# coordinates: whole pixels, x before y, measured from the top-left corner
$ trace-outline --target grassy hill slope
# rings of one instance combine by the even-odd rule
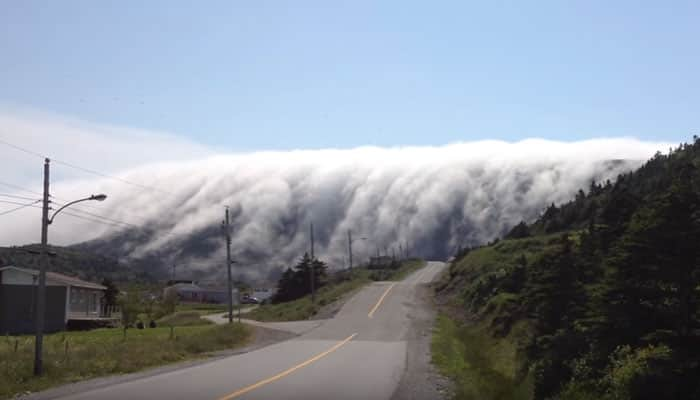
[[[535,223],[517,225],[504,239],[480,248],[462,250],[436,288],[444,317],[439,320],[433,346],[434,359],[439,368],[457,380],[457,397],[468,399],[621,399],[700,398],[700,272],[700,141],[683,145],[666,155],[658,154],[637,171],[618,177],[617,182],[594,183],[569,203],[560,206],[551,205]]]

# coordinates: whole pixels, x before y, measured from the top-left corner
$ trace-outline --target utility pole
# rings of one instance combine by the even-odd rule
[[[352,234],[351,230],[348,230],[348,249],[349,265],[349,269],[352,269],[353,267],[352,245]]]
[[[405,259],[405,256],[403,250],[403,246],[400,242],[399,247],[399,254],[401,259]]]
[[[229,323],[233,323],[233,302],[232,287],[231,264],[232,264],[231,257],[231,234],[230,230],[229,209],[230,208],[226,207],[225,214],[225,221],[223,222],[223,226],[225,237],[226,242],[227,260],[227,275],[228,305],[228,317]]]
[[[313,223],[311,221],[310,226],[311,262],[309,269],[310,271],[310,277],[311,299],[313,305],[315,302],[315,270],[314,239],[314,228]]]
[[[46,157],[44,167],[44,184],[42,214],[41,239],[41,254],[40,269],[36,302],[35,329],[35,347],[34,376],[40,376],[43,372],[43,334],[45,318],[46,288],[46,273],[48,262],[48,246],[49,204],[49,184],[50,160]]]

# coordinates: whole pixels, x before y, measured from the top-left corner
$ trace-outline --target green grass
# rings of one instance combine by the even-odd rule
[[[553,246],[558,234],[519,239],[503,240],[494,245],[476,249],[450,266],[449,273],[443,276],[437,287],[448,299],[446,308],[458,313],[464,313],[477,322],[461,324],[442,315],[438,318],[432,344],[433,361],[443,374],[453,379],[456,386],[456,398],[461,399],[531,399],[533,383],[530,375],[517,371],[523,364],[522,345],[531,334],[531,328],[528,321],[516,311],[522,299],[520,294],[494,289],[498,287],[495,283],[519,265],[519,259],[524,255],[529,266]]]
[[[333,303],[339,299],[344,295],[358,289],[371,281],[368,270],[361,268],[355,268],[348,280],[333,284],[328,284],[322,287],[317,291],[316,296],[317,304],[312,304],[310,295],[305,296],[296,300],[275,304],[264,304],[257,308],[246,314],[246,318],[262,321],[287,321],[304,320],[309,318],[316,314],[322,306]]]
[[[227,311],[227,304],[217,304],[195,303],[181,303],[176,306],[176,311],[198,311],[201,315],[222,313]]]
[[[404,262],[397,270],[393,271],[387,280],[394,281],[399,281],[404,279],[417,270],[425,266],[426,262],[423,260],[409,260]]]
[[[401,267],[395,270],[380,274],[377,270],[370,271],[365,268],[354,268],[347,279],[334,283],[330,283],[320,288],[316,293],[317,304],[312,304],[310,295],[292,301],[275,304],[265,304],[246,314],[246,318],[262,321],[287,321],[304,320],[316,315],[321,307],[339,300],[343,296],[354,291],[375,280],[401,280],[426,264],[424,260],[411,260],[403,263]]]
[[[201,317],[203,315],[198,311],[180,311],[166,316],[158,320],[157,323],[158,326],[190,326],[207,325],[212,324],[212,322]]]
[[[531,376],[519,377],[517,369],[518,362],[517,336],[523,334],[523,326],[517,326],[507,338],[494,338],[488,331],[487,324],[483,323],[472,326],[461,326],[443,315],[439,315],[431,346],[433,362],[444,375],[450,377],[455,383],[455,398],[467,400],[531,400],[532,384]]]
[[[174,337],[170,337],[170,328],[164,327],[143,330],[129,329],[125,340],[121,328],[101,329],[90,331],[57,333],[45,336],[44,343],[44,375],[38,379],[32,376],[33,350],[33,337],[28,336],[8,337],[0,338],[0,398],[9,398],[19,393],[34,392],[58,385],[101,376],[128,373],[179,361],[203,357],[209,352],[239,347],[248,343],[251,336],[251,328],[241,324],[231,325],[177,327],[173,329]]]

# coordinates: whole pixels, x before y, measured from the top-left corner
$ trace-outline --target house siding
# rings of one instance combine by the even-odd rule
[[[36,287],[31,285],[0,285],[0,334],[27,334],[34,333],[35,329],[34,311],[35,305]],[[50,286],[46,288],[46,309],[45,332],[55,332],[65,329],[66,305],[66,287]]]

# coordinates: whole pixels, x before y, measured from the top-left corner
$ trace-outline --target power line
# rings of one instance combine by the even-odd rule
[[[21,203],[16,201],[4,200],[0,200],[0,203],[16,205],[23,205],[26,203]]]
[[[39,192],[16,185],[13,184],[0,181],[0,185],[1,185],[15,189],[42,196],[43,194]]]
[[[75,214],[69,211],[64,211],[60,214],[63,214],[88,221],[102,224],[120,228],[124,228],[124,226],[116,223],[98,219],[94,218],[87,217],[77,214]]]
[[[72,207],[70,210],[73,212],[79,212],[87,215],[93,217],[99,218],[117,224],[121,224],[132,227],[139,228],[141,227],[135,224],[114,219],[106,216],[93,213],[86,211],[76,207]],[[66,204],[54,202],[52,203],[58,206],[62,206]]]
[[[132,211],[126,210],[122,208],[120,211],[142,220],[148,220],[149,218],[139,214]],[[98,211],[103,211],[105,207],[96,206],[89,204],[84,203],[80,205],[82,206],[80,207],[85,207]],[[65,198],[59,197],[52,195],[50,195],[51,198],[65,202],[69,202],[69,200]],[[72,209],[76,210],[80,210],[77,208],[72,208]]]
[[[44,158],[48,158],[43,155],[38,153],[19,146],[13,144],[9,142],[3,141],[5,140],[0,139],[0,143],[17,150],[43,159]]]
[[[93,222],[123,228],[123,225],[119,225],[115,222],[105,220],[105,221],[94,218],[86,217],[81,215],[75,214],[69,211],[64,210],[61,214],[68,215],[77,218]],[[38,200],[32,203],[25,204],[16,202],[0,200],[0,203],[12,204],[16,205],[20,205],[20,207],[0,213],[0,216],[19,210],[26,207],[38,208],[40,209],[43,207],[35,205],[43,200]],[[122,222],[120,223],[127,224]],[[137,226],[132,224],[130,225]]]
[[[98,171],[83,167],[67,162],[49,157],[49,156],[18,146],[4,140],[0,139],[0,143],[11,148],[42,159],[50,158],[55,163],[87,173],[117,181],[143,189],[155,191],[170,195],[174,195],[173,194],[159,188],[145,185],[107,174]]]
[[[23,196],[19,196],[10,194],[4,194],[0,193],[0,197],[5,197],[23,200],[37,200],[36,198],[32,198]]]
[[[43,200],[37,200],[33,202],[25,204],[17,203],[13,203],[16,204],[21,204],[20,206],[3,212],[0,212],[0,216],[2,216],[22,209],[28,207],[32,206],[42,201]],[[0,201],[0,202],[7,203],[12,203],[10,202]]]

